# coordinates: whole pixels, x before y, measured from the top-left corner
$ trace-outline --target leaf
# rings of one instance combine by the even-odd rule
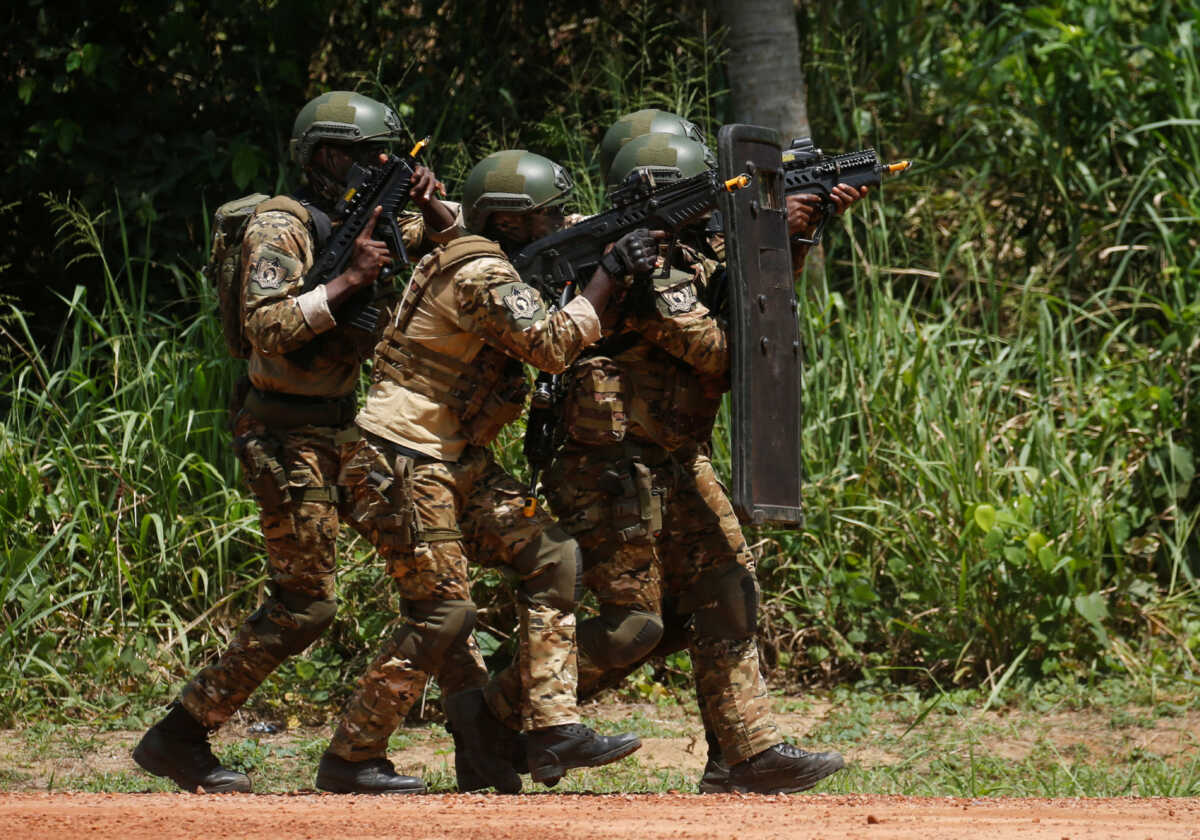
[[[1043,547],[1047,544],[1048,540],[1044,535],[1037,531],[1033,531],[1026,537],[1025,544],[1031,553],[1037,555]]]
[[[18,81],[17,88],[18,97],[22,103],[28,105],[31,101],[36,88],[36,79],[30,76],[23,78]]]
[[[235,147],[231,164],[232,173],[235,184],[239,189],[245,189],[257,175],[260,167],[260,158],[256,148],[247,144],[240,144]]]
[[[1052,546],[1047,545],[1041,547],[1037,552],[1037,558],[1043,570],[1048,574],[1052,573],[1057,570],[1057,559],[1056,554]]]
[[[988,533],[995,527],[996,521],[996,511],[995,507],[989,504],[980,504],[976,506],[973,517],[976,524],[984,533]]]
[[[55,121],[55,126],[57,133],[56,140],[60,150],[65,154],[69,154],[73,147],[77,138],[82,134],[82,129],[80,125],[72,120],[63,118]]]
[[[1101,592],[1093,592],[1086,595],[1077,595],[1074,600],[1074,606],[1079,615],[1092,624],[1099,628],[1103,620],[1108,618],[1109,614],[1104,596]]]
[[[104,52],[104,48],[99,44],[87,43],[81,49],[81,57],[80,66],[85,76],[94,76],[103,58]]]
[[[1027,523],[1032,521],[1034,513],[1034,504],[1032,498],[1026,494],[1022,494],[1018,497],[1017,508],[1020,518]]]
[[[501,641],[494,635],[482,630],[476,630],[475,636],[481,655],[486,658],[494,654],[501,646]]]

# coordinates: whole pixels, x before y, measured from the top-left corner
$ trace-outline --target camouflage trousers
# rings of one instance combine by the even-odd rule
[[[260,523],[266,546],[272,584],[270,597],[242,623],[235,637],[216,662],[202,669],[183,688],[180,701],[190,714],[207,727],[214,728],[225,722],[284,659],[305,649],[331,623],[335,610],[335,545],[340,519],[335,483],[342,465],[338,437],[345,430],[332,427],[305,426],[292,429],[271,428],[243,410],[234,417],[235,447],[247,481],[260,506]]]
[[[416,456],[369,435],[357,443],[345,464],[343,478],[350,501],[350,516],[381,553],[406,605],[398,628],[365,673],[334,734],[329,751],[354,762],[384,755],[387,737],[419,697],[429,674],[437,677],[444,697],[486,684],[487,673],[469,632],[475,613],[470,594],[469,568],[472,562],[488,567],[501,566],[518,578],[520,695],[513,698],[514,708],[520,709],[523,728],[531,729],[579,721],[576,705],[575,597],[562,604],[540,597],[541,584],[560,572],[568,576],[570,589],[579,575],[575,545],[543,511],[528,519],[522,514],[524,492],[483,447],[468,447],[457,463]],[[547,542],[569,548],[568,553],[539,551]]]
[[[631,443],[602,447],[568,444],[546,476],[547,497],[561,524],[576,538],[584,554],[584,583],[597,597],[602,612],[640,611],[662,617],[664,610],[689,612],[703,605],[688,602],[690,594],[714,572],[735,563],[753,571],[754,563],[727,495],[716,476],[708,456],[697,449],[672,453],[656,445]],[[742,761],[784,740],[770,710],[766,687],[760,672],[756,639],[714,639],[675,617],[667,619],[667,634],[683,632],[673,649],[687,648],[691,656],[701,714],[731,764]],[[633,668],[597,664],[582,643],[579,649],[579,698],[587,698],[620,682]],[[499,674],[487,687],[488,702],[499,715],[504,706],[493,698],[510,697],[519,690],[513,674]]]

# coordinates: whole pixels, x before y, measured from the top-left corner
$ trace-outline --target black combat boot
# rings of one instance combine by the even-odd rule
[[[212,752],[208,740],[208,730],[191,716],[179,703],[173,703],[166,717],[148,730],[133,751],[132,758],[145,770],[157,776],[169,778],[185,791],[201,793],[251,792],[251,782],[247,775],[222,767]]]
[[[626,757],[641,747],[641,742],[637,736],[629,733],[613,736],[602,736],[587,726],[580,723],[573,723],[532,730],[528,733],[527,756],[530,775],[534,780],[553,787],[567,771],[574,768],[602,766]]]
[[[705,732],[708,749],[708,755],[706,764],[699,786],[699,793],[704,794],[733,792],[730,780],[730,769],[724,758],[719,742],[714,733],[706,728]]]
[[[845,765],[842,756],[836,752],[810,753],[786,743],[779,743],[731,767],[729,773],[730,788],[733,792],[772,794],[797,792],[809,789],[822,779],[841,769]]]
[[[481,689],[473,689],[457,693],[444,699],[443,705],[447,718],[447,728],[454,737],[456,782],[461,793],[493,787],[500,793],[512,794],[521,793],[522,782],[513,764],[513,757],[517,750],[517,734],[497,719],[487,705]]]
[[[342,794],[405,794],[426,792],[426,786],[420,778],[397,774],[393,764],[385,758],[368,759],[363,761],[349,761],[326,751],[320,759],[315,785],[319,790]]]

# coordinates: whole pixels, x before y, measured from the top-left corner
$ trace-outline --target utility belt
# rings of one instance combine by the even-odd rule
[[[242,408],[267,426],[278,428],[291,428],[305,426],[342,427],[352,422],[356,413],[356,402],[353,394],[338,398],[324,398],[261,390],[252,386],[247,393]]]

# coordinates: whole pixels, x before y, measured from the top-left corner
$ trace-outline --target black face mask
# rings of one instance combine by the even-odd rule
[[[518,253],[524,246],[535,240],[551,234],[561,229],[565,221],[564,209],[560,204],[539,210],[524,217],[520,232],[497,224],[490,217],[484,227],[484,235],[496,241],[507,255],[511,257]]]

